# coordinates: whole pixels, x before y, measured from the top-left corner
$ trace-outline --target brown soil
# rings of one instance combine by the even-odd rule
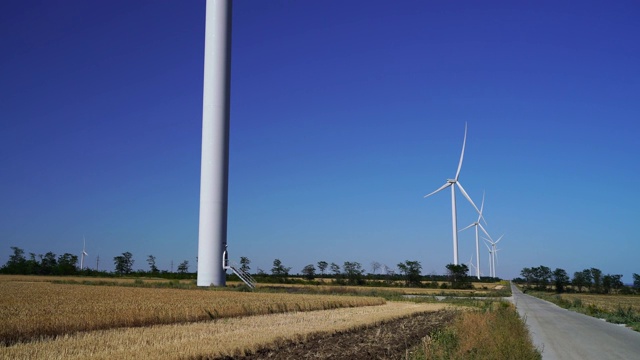
[[[420,313],[408,317],[400,318],[358,329],[342,332],[313,335],[302,341],[284,340],[267,348],[260,349],[255,353],[230,357],[215,358],[215,360],[258,359],[272,359],[277,360],[292,359],[347,359],[351,360],[390,359],[404,359],[409,350],[420,344],[421,339],[435,330],[452,321],[456,313],[455,311],[440,311],[436,312]]]

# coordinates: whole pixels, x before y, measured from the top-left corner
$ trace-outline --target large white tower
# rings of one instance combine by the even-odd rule
[[[229,141],[230,94],[231,19],[232,7],[231,0],[207,0],[206,7],[204,76],[201,172],[199,228],[198,265],[197,286],[226,286],[226,281],[223,266],[223,253],[226,247],[227,238],[228,163]]]

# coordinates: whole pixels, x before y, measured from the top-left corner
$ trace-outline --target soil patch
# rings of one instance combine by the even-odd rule
[[[422,338],[452,321],[457,312],[449,310],[444,311],[420,313],[349,331],[312,335],[303,341],[285,340],[251,354],[212,358],[216,360],[257,359],[291,360],[296,359],[340,359],[359,360],[382,359],[405,359],[407,352],[419,344]]]

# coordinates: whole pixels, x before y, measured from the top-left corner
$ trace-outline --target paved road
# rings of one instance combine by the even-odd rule
[[[607,360],[612,359],[622,359],[627,360],[640,359],[640,333],[621,326],[561,308],[549,302],[524,294],[512,284],[513,300],[521,317],[525,318],[534,343],[542,353],[544,360],[587,359]]]

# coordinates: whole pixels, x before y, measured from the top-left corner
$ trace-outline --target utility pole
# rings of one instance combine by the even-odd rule
[[[96,271],[99,271],[99,263],[100,259],[99,254],[96,259]]]

